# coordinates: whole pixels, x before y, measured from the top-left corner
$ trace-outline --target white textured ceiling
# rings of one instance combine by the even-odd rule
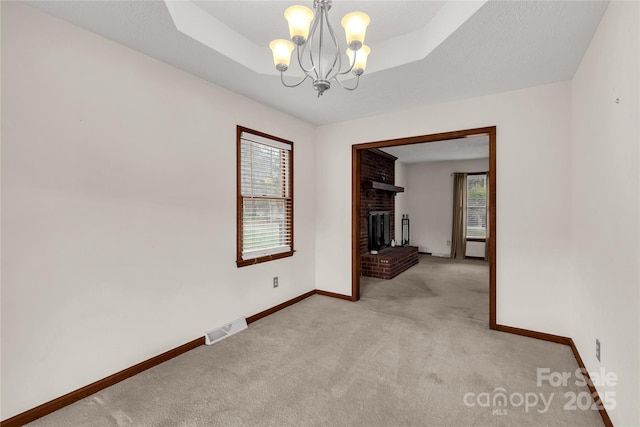
[[[440,141],[382,148],[382,151],[397,157],[400,162],[408,164],[431,162],[455,160],[467,160],[489,158],[489,135],[481,135],[476,136],[444,141]]]
[[[357,90],[351,93],[334,86],[319,99],[308,81],[296,89],[282,88],[278,75],[260,74],[178,31],[164,1],[146,1],[23,1],[41,10],[233,91],[316,125],[331,123],[430,104],[484,95],[571,79],[608,4],[604,1],[491,1],[481,4],[479,10],[443,39],[436,42],[433,49],[423,59],[364,75]],[[372,19],[366,42],[383,46],[386,41],[405,36],[407,32],[424,30],[423,35],[438,29],[434,17],[442,16],[443,2],[413,1],[353,1],[359,10],[371,13]],[[272,38],[286,36],[287,28],[281,13],[287,5],[297,3],[311,5],[311,1],[235,1],[206,2],[199,5],[255,45],[265,37],[264,47]],[[414,37],[416,43],[399,43],[397,53],[405,56],[429,41]],[[369,58],[372,69],[376,67],[376,49]],[[339,0],[335,0],[333,12],[341,16]],[[268,50],[265,46],[265,60],[272,66]],[[378,57],[380,63],[388,59]]]
[[[366,40],[369,45],[410,32],[418,30],[428,22],[444,4],[446,1],[356,1],[336,0],[329,13],[333,28],[341,34],[340,18],[348,12],[360,10],[365,11],[370,16],[374,30],[368,32]],[[312,8],[312,2],[308,0],[292,1],[198,1],[193,2],[204,10],[214,16],[235,31],[243,35],[256,44],[265,46],[274,38],[288,38],[288,29],[284,14],[285,9],[293,4],[302,4]],[[402,25],[397,24],[402,21]]]

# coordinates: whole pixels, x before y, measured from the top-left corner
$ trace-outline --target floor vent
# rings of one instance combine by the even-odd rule
[[[235,320],[231,322],[207,332],[205,336],[205,345],[211,345],[225,338],[243,330],[248,328],[247,327],[246,319],[244,317]]]

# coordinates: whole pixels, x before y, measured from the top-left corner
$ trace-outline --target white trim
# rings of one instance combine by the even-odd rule
[[[253,259],[265,256],[273,255],[283,253],[290,252],[292,247],[288,246],[282,246],[257,250],[242,252],[242,259],[244,260]]]

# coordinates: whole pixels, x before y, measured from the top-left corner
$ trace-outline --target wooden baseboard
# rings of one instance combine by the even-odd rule
[[[320,290],[313,290],[278,305],[270,308],[254,315],[246,318],[247,323],[249,324],[254,322],[265,317],[283,309],[303,300],[315,294],[336,298],[353,301],[352,296],[341,294]]]
[[[105,378],[10,418],[0,422],[0,427],[19,427],[31,422],[124,380],[200,346],[205,344],[205,338],[201,337]],[[581,357],[574,342],[571,338],[497,324],[493,329],[499,331],[570,346],[579,366],[585,374],[589,390],[593,396],[597,396],[597,390],[591,380]],[[313,290],[247,318],[247,323],[249,324],[301,301],[315,294],[351,301],[354,301],[353,297],[321,290]],[[600,414],[606,427],[613,427],[613,424],[601,402],[597,402]]]
[[[525,329],[517,328],[498,324],[494,329],[498,331],[509,333],[532,338],[566,345],[570,345],[571,338],[561,336],[538,332]]]
[[[569,338],[570,343],[568,344],[571,348],[575,358],[584,376],[592,396],[599,396],[599,395],[582,359],[573,340],[574,339]],[[606,427],[613,427],[613,424],[603,404],[598,397],[598,401],[594,399],[599,411],[601,417]]]
[[[1,427],[15,427],[22,426],[93,394],[124,380],[153,367],[200,346],[205,344],[204,336],[147,360],[81,388],[3,421],[0,424]]]
[[[582,359],[572,338],[555,335],[518,328],[501,325],[496,325],[496,327],[491,329],[499,331],[523,336],[570,346],[579,367],[583,373],[589,389],[592,396],[598,396],[598,393],[591,379]],[[598,408],[601,417],[606,427],[613,427],[613,424],[608,414],[601,401],[594,398],[594,401]]]
[[[256,314],[246,318],[247,323],[249,324],[292,305],[309,297],[315,294],[317,291],[313,290],[275,306]]]
[[[133,366],[86,386],[55,399],[0,422],[0,427],[17,427],[22,426],[91,395],[135,375],[200,346],[205,344],[204,336],[180,346]],[[255,321],[296,303],[316,293],[315,290],[304,294],[257,314],[247,318],[247,323],[251,323]]]
[[[345,300],[350,301],[355,301],[355,300],[352,296],[330,292],[321,290],[316,290],[315,292],[316,294]]]

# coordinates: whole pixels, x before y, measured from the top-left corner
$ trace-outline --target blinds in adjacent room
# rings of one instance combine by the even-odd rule
[[[275,254],[291,252],[293,247],[293,203],[291,179],[292,144],[243,131],[240,140],[240,169],[241,227],[240,243],[242,260],[254,259]]]
[[[487,207],[486,186],[486,174],[469,174],[467,177],[467,225],[466,238],[486,238]]]

